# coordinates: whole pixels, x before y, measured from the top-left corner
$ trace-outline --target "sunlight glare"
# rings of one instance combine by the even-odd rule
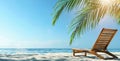
[[[112,4],[115,0],[100,0],[101,4],[104,5],[108,6]]]

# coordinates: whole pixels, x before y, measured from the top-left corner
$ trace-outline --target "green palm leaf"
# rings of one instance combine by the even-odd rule
[[[82,7],[81,8],[77,13],[76,17],[72,19],[74,20],[71,21],[71,23],[69,27],[70,28],[69,30],[71,31],[70,44],[72,44],[73,40],[77,37],[78,37],[88,29],[92,29],[97,26],[97,25],[102,18],[107,14],[109,14],[114,17],[116,18],[117,23],[119,23],[120,25],[120,0],[110,0],[111,2],[112,3],[107,5],[107,1],[105,5],[102,3],[101,4],[101,0],[58,0],[58,2],[56,4],[54,8],[55,8],[54,11],[55,9],[54,13],[53,22],[52,22],[54,26],[56,22],[59,17],[64,10],[68,11],[69,12],[74,9],[78,7]]]

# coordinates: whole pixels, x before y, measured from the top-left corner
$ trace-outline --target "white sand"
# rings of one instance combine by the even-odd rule
[[[112,59],[106,60],[100,59],[93,55],[89,54],[88,55],[87,57],[81,55],[83,55],[84,54],[80,54],[80,56],[76,57],[72,56],[72,53],[51,53],[37,54],[16,54],[10,55],[0,54],[0,61],[120,61],[120,53],[120,52],[115,52],[112,54],[114,54],[118,57],[119,57],[118,59]],[[110,57],[108,55],[99,53],[101,54],[101,55],[105,57]]]

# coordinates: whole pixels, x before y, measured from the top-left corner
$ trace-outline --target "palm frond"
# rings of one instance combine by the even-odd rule
[[[55,6],[54,9],[53,18],[52,23],[54,26],[56,22],[59,17],[65,8],[66,11],[70,11],[75,8],[83,5],[80,3],[84,3],[90,1],[88,0],[58,0],[58,1]]]
[[[54,8],[54,14],[53,12],[54,17],[53,18],[52,23],[54,26],[56,22],[59,17],[64,9],[66,5],[67,1],[70,1],[68,0],[59,0],[56,4]]]
[[[71,36],[70,40],[70,44],[72,44],[73,41],[77,34],[79,36],[88,26],[90,23],[88,23],[89,21],[87,19],[88,13],[90,12],[91,8],[87,7],[88,8],[84,8],[80,14],[73,19],[71,25],[70,23],[70,28],[73,30]]]
[[[117,23],[120,24],[120,0],[115,0],[117,1],[113,3],[115,4],[112,4],[109,10],[110,15],[116,18]]]
[[[75,37],[79,37],[80,35],[86,31],[86,29],[94,29],[92,28],[97,27],[95,26],[99,23],[100,19],[102,19],[105,15],[107,12],[107,8],[104,6],[95,7],[89,6],[84,7],[82,10],[81,10],[77,12],[79,15],[75,17],[72,21],[70,25],[70,30],[72,30],[72,32],[70,40],[70,44],[72,44],[72,43],[75,38]]]

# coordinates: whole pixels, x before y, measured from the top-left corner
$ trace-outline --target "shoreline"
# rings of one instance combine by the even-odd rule
[[[119,58],[117,59],[110,59],[106,60],[100,59],[95,56],[91,54],[90,55],[89,53],[87,57],[83,56],[83,53],[79,53],[81,54],[77,57],[72,56],[72,53],[48,53],[34,54],[30,53],[32,54],[23,53],[15,54],[9,55],[11,54],[0,54],[0,61],[120,61],[119,57],[120,59],[120,52],[111,52],[114,54]],[[101,53],[99,53],[105,57],[110,57],[108,55]]]

